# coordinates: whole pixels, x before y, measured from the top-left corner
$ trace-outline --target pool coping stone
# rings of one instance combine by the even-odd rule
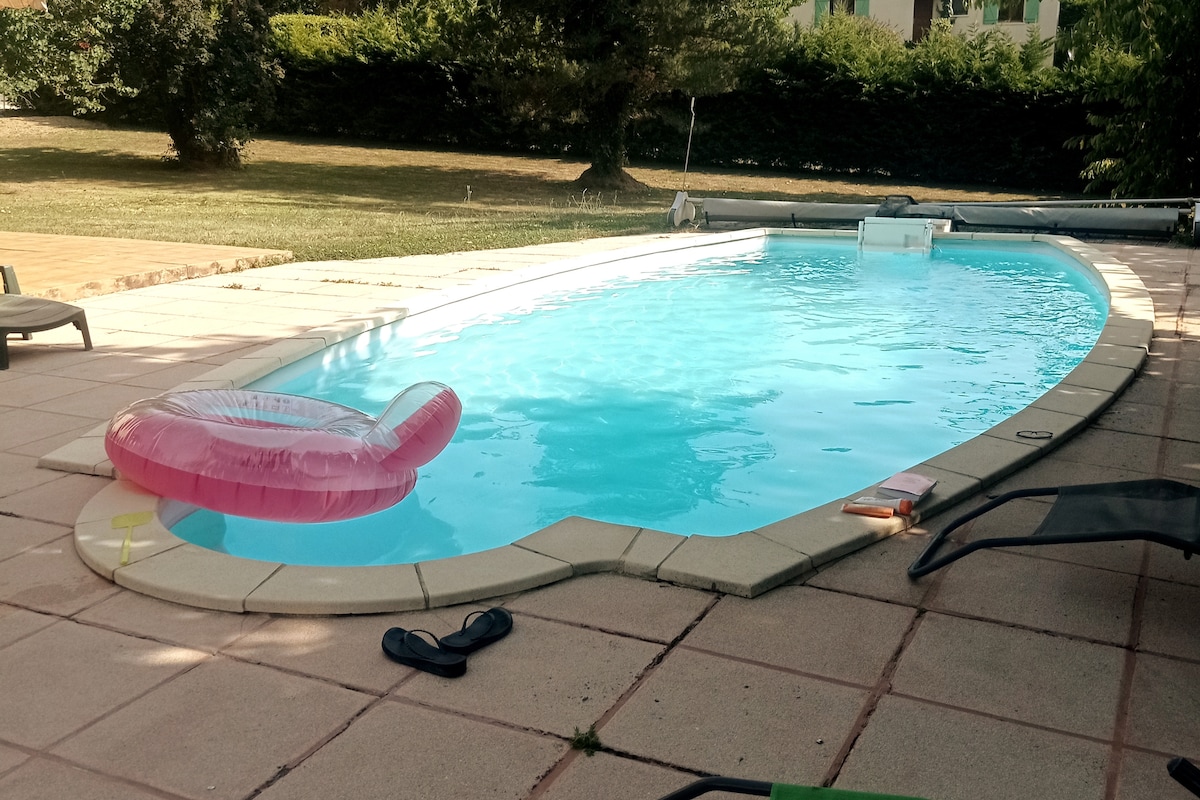
[[[1040,457],[1085,428],[1128,386],[1147,360],[1155,322],[1152,299],[1139,277],[1125,265],[1085,243],[1063,235],[948,233],[934,239],[1045,243],[1083,266],[1109,294],[1110,311],[1095,347],[1063,381],[1028,406],[981,435],[910,468],[939,481],[912,516],[878,519],[842,514],[839,500],[732,537],[687,536],[570,516],[501,548],[411,564],[359,567],[305,567],[244,559],[200,548],[174,536],[161,521],[159,498],[119,478],[85,505],[75,525],[75,548],[88,567],[120,585],[163,600],[217,610],[290,614],[348,614],[405,611],[446,606],[510,594],[582,574],[609,571],[752,598],[786,582],[807,578],[832,561],[910,527],[959,503]],[[758,228],[750,230],[654,237],[638,245],[563,258],[552,246],[504,251],[497,258],[530,265],[511,272],[485,276],[470,284],[408,298],[403,307],[384,307],[281,340],[176,387],[175,391],[203,388],[237,389],[325,347],[420,312],[485,295],[490,291],[597,264],[772,235],[853,239],[857,232]],[[103,451],[104,425],[39,459],[39,467],[111,477],[116,473]],[[113,516],[153,510],[153,521],[134,529],[124,556],[125,529],[113,529]],[[1020,433],[1048,431],[1050,438],[1030,439]],[[874,494],[877,484],[849,496]]]

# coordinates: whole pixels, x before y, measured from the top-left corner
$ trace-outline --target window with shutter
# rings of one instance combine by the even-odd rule
[[[1028,24],[1033,24],[1038,23],[1040,0],[1025,0],[1024,18],[1024,22]]]
[[[1000,5],[999,0],[989,0],[984,4],[983,13],[983,24],[987,25],[996,24],[999,18],[999,13]]]

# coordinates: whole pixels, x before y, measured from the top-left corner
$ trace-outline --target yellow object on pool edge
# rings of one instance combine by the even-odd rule
[[[151,522],[154,517],[154,511],[145,511],[119,515],[111,519],[111,527],[115,529],[127,528],[126,534],[121,548],[120,561],[121,566],[127,565],[129,561],[133,530],[137,527]]]

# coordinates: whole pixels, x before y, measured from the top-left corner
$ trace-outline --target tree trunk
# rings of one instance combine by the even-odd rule
[[[588,103],[586,117],[589,134],[589,146],[591,165],[575,182],[579,187],[595,191],[607,190],[648,191],[649,187],[632,177],[624,169],[627,160],[626,145],[626,131],[632,107],[634,88],[631,83],[615,83],[605,88],[600,96]]]

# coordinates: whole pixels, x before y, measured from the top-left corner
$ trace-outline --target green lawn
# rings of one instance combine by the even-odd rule
[[[929,187],[811,176],[691,170],[685,181],[681,171],[656,167],[629,170],[652,190],[644,195],[592,194],[572,186],[587,164],[555,158],[483,155],[363,144],[262,138],[249,145],[246,169],[234,172],[187,172],[163,163],[169,140],[161,133],[115,129],[75,119],[0,116],[0,226],[2,230],[206,243],[292,250],[298,259],[366,258],[514,246],[664,230],[666,213],[676,190],[686,187],[691,194],[821,201],[875,202],[892,193],[911,194],[919,200],[1016,199],[1032,195],[958,187]]]

